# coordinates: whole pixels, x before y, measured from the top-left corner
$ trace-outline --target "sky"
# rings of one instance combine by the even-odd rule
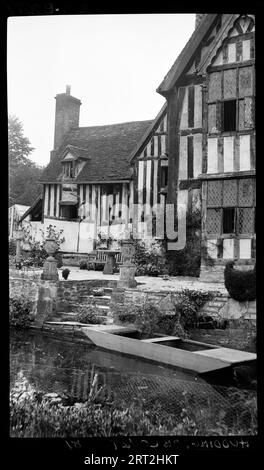
[[[154,119],[165,102],[165,98],[155,91],[194,31],[195,14],[125,14],[123,15],[78,15],[10,17],[8,21],[7,53],[8,113],[16,115],[24,125],[24,135],[28,138],[35,149],[31,156],[32,160],[42,166],[48,164],[54,141],[55,95],[66,91],[66,84],[71,84],[71,94],[81,100],[80,126],[88,126]]]

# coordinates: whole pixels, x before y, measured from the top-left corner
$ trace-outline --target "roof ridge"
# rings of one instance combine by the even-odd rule
[[[151,122],[154,120],[152,119],[145,119],[147,120],[129,121],[121,122],[109,124],[96,125],[90,126],[85,126],[73,127],[72,126],[71,131],[81,129],[88,129],[102,127],[107,127],[120,125],[129,124],[142,123],[147,122]]]

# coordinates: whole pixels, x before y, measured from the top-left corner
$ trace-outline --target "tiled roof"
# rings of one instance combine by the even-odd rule
[[[74,128],[67,134],[61,146],[54,157],[43,172],[40,181],[43,182],[49,182],[60,181],[62,170],[61,160],[64,152],[67,145],[81,149],[82,156],[86,155],[89,158],[84,167],[75,179],[76,182],[116,181],[130,178],[130,173],[129,158],[132,151],[148,128],[152,124],[152,120],[144,121],[131,122],[101,126],[85,127]]]

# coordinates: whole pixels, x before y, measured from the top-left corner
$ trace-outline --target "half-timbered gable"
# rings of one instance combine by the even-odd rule
[[[255,102],[255,53],[254,38],[255,24],[253,15],[227,15],[204,15],[193,34],[157,91],[166,97],[170,119],[168,123],[168,145],[169,167],[168,198],[170,202],[176,202],[181,196],[181,191],[188,190],[189,197],[195,190],[202,203],[202,239],[210,257],[219,264],[225,263],[227,259],[237,259],[243,263],[252,261],[255,255],[255,126],[254,118]]]
[[[167,143],[167,112],[166,105],[164,105],[151,126],[146,133],[138,143],[130,158],[132,169],[133,167],[133,180],[131,193],[133,202],[137,207],[137,214],[134,214],[133,221],[134,229],[137,223],[137,230],[140,235],[144,231],[145,236],[156,236],[156,225],[149,220],[156,214],[157,206],[165,207],[165,200],[167,192],[168,170]]]

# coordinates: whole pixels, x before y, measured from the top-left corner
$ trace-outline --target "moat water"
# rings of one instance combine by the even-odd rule
[[[228,407],[228,388],[213,385],[209,381],[182,370],[175,369],[101,350],[93,346],[59,340],[44,334],[28,331],[30,332],[12,332],[10,339],[10,390],[22,379],[37,391],[44,393],[56,393],[69,399],[73,403],[86,401],[90,393],[91,385],[96,374],[96,386],[103,400],[111,401],[121,400],[127,404],[140,400],[149,408],[158,402],[163,409],[169,412],[178,410],[180,416],[186,394],[193,400],[194,407],[207,406]]]

